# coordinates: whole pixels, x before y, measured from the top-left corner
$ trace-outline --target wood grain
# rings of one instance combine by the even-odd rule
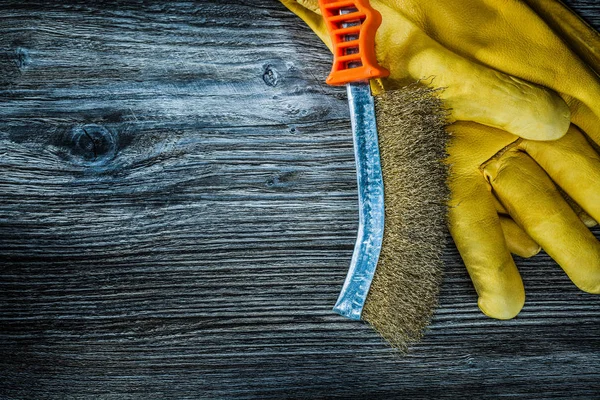
[[[450,244],[445,256],[447,270],[439,308],[429,333],[405,358],[393,353],[368,326],[344,320],[330,311],[343,281],[352,251],[357,225],[356,186],[345,90],[323,85],[331,61],[326,49],[297,18],[275,1],[140,2],[136,1],[90,2],[69,0],[63,3],[0,1],[0,399],[84,398],[120,399],[211,398],[487,398],[508,397],[592,399],[600,397],[600,298],[579,292],[546,254],[518,262],[529,298],[523,312],[514,321],[493,321],[479,313],[473,288],[456,251]],[[596,26],[600,26],[600,10],[595,0],[569,2]]]

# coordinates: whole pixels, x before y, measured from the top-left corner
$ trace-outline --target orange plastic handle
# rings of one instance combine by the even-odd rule
[[[320,8],[326,24],[327,29],[332,41],[334,58],[331,72],[326,81],[329,85],[342,85],[353,82],[375,78],[386,77],[390,72],[378,65],[375,55],[375,34],[381,23],[381,16],[378,11],[370,7],[368,0],[319,0]]]

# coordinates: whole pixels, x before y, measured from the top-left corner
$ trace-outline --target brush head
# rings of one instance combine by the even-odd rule
[[[437,299],[442,280],[443,264],[441,257],[447,238],[447,202],[449,198],[449,190],[446,182],[448,169],[445,163],[448,135],[445,129],[447,122],[447,114],[438,95],[439,91],[415,85],[387,92],[375,98],[376,116],[384,186],[385,208],[385,219],[383,243],[377,267],[362,314],[362,319],[371,324],[393,347],[406,351],[409,344],[420,339],[429,323],[437,305]]]

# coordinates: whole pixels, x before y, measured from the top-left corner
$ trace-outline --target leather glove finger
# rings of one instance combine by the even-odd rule
[[[491,157],[501,148],[516,140],[515,136],[499,131],[497,135],[482,135],[481,125],[465,122],[458,122],[448,127],[451,137],[448,148],[449,156],[447,160],[450,168],[449,186],[451,191],[448,213],[450,231],[478,294],[478,305],[482,312],[488,316],[499,319],[510,319],[517,315],[523,306],[525,297],[522,281],[509,251],[489,186],[478,168],[480,164]],[[477,148],[478,152],[470,151]]]
[[[582,290],[591,293],[600,293],[600,243],[579,219],[560,194],[550,179],[536,162],[525,153],[514,148],[505,152],[502,156],[492,159],[483,167],[483,171],[493,190],[514,220],[562,267],[574,284]]]
[[[565,200],[578,216],[581,221],[589,228],[596,226],[598,223],[588,214],[583,210],[581,206],[574,201],[566,192],[558,187],[559,191]],[[493,196],[495,206],[496,210],[500,216],[508,216],[508,212],[496,197],[497,196]],[[516,254],[512,250],[511,253]]]
[[[571,122],[583,130],[590,139],[598,146],[600,146],[600,119],[594,114],[590,108],[573,98],[564,95],[563,97],[569,106],[571,113]]]
[[[507,247],[510,252],[511,253],[524,258],[528,258],[538,254],[541,248],[531,237],[508,216],[499,215],[499,219]]]
[[[600,157],[590,145],[578,128],[572,125],[564,137],[552,142],[544,142],[524,140],[519,143],[518,147],[526,152],[541,166],[557,185],[561,188],[596,221],[600,220]]]
[[[565,200],[578,216],[581,221],[589,228],[595,227],[598,223],[588,214],[565,192],[559,187],[559,191]]]
[[[478,306],[484,314],[497,319],[510,319],[517,315],[523,307],[525,297],[523,285],[519,273],[506,245],[503,232],[486,183],[479,174],[471,177],[460,177],[450,184],[452,199],[449,205],[449,221],[451,234],[462,258],[478,295]]]

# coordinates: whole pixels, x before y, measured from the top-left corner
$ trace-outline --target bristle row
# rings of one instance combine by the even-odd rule
[[[415,85],[409,87],[384,93],[375,99],[385,198],[385,224],[382,250],[370,291],[361,317],[369,323],[393,346],[401,350],[406,350],[408,345],[420,339],[429,323],[437,305],[437,299],[442,280],[443,262],[441,258],[447,236],[446,231],[447,201],[450,193],[446,182],[447,168],[444,162],[448,135],[445,130],[447,115],[438,96],[438,91]]]

